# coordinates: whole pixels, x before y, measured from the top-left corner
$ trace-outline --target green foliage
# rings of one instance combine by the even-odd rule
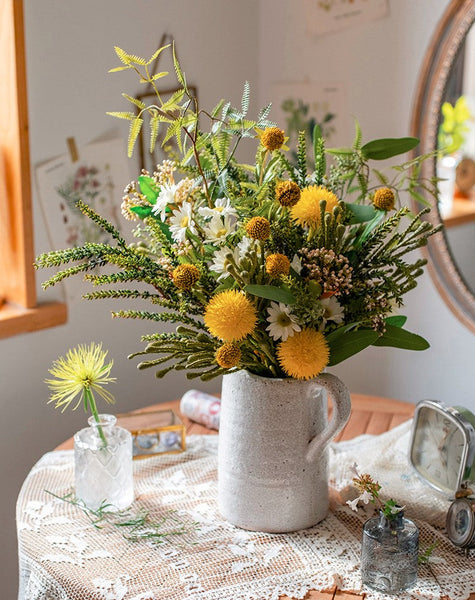
[[[133,244],[128,242],[115,227],[80,199],[76,205],[112,242],[89,244],[43,254],[36,259],[35,267],[58,270],[42,284],[47,287],[79,274],[95,289],[84,296],[88,300],[113,299],[120,302],[137,301],[149,305],[115,310],[112,316],[146,322],[145,349],[131,356],[143,356],[139,369],[155,369],[158,378],[173,370],[185,371],[188,377],[206,380],[239,368],[270,377],[287,376],[276,354],[285,336],[279,328],[295,326],[289,337],[308,327],[322,333],[330,347],[330,367],[371,345],[421,350],[429,346],[422,338],[404,329],[405,318],[394,314],[423,271],[425,259],[413,254],[437,231],[425,217],[427,208],[415,215],[401,202],[405,196],[420,200],[422,191],[435,193],[435,182],[421,179],[421,164],[434,155],[417,156],[387,169],[374,169],[371,163],[411,151],[418,144],[416,138],[386,138],[365,142],[357,121],[352,146],[327,150],[321,123],[299,129],[296,156],[288,158],[287,137],[269,118],[271,105],[262,108],[255,119],[249,115],[250,87],[246,81],[238,107],[222,99],[209,111],[200,108],[176,56],[175,49],[171,49],[178,90],[165,100],[155,82],[168,74],[150,72],[156,57],[169,47],[165,46],[146,59],[115,48],[120,65],[110,71],[132,70],[155,91],[152,104],[123,93],[123,98],[134,110],[108,113],[129,123],[128,152],[132,154],[139,134],[148,132],[152,152],[161,132],[162,143],[176,142],[171,161],[163,161],[152,174],[145,172],[127,186],[121,213],[135,223]],[[255,329],[233,340],[234,327],[221,337],[215,337],[204,316],[217,294],[239,292],[256,309]],[[373,195],[380,185],[394,191],[396,207],[386,212],[373,206]],[[226,369],[218,364],[219,351],[232,342],[237,364]],[[255,148],[255,159],[251,165],[237,160],[243,142]],[[317,195],[300,214],[301,204],[290,206],[304,190],[307,198]],[[271,254],[282,255],[278,272],[268,270],[267,260]],[[264,229],[256,234],[248,232],[249,221],[258,216]],[[283,311],[273,323],[273,311]]]
[[[105,531],[114,530],[120,531],[122,535],[127,541],[152,543],[156,546],[177,537],[185,542],[189,536],[199,530],[198,524],[193,521],[184,520],[176,515],[175,511],[166,511],[157,519],[148,511],[143,508],[135,509],[115,510],[111,504],[104,502],[96,509],[89,508],[82,500],[75,498],[72,492],[59,496],[47,490],[48,494],[76,508],[87,517],[92,526],[96,529]]]

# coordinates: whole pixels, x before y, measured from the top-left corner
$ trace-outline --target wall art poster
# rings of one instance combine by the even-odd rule
[[[120,230],[122,229],[121,203],[124,189],[130,181],[130,169],[123,138],[92,143],[78,149],[78,160],[73,161],[68,153],[35,167],[35,176],[39,197],[52,250],[80,246],[86,242],[108,243],[111,237],[89,219],[82,214],[75,204],[77,200],[81,199]],[[85,292],[85,286],[80,278],[73,277],[64,281],[67,300],[71,302]]]
[[[389,13],[389,9],[388,0],[305,0],[305,10],[307,27],[308,33],[321,35],[337,31],[386,17]]]
[[[271,115],[272,120],[275,120],[289,138],[287,145],[289,146],[292,160],[296,162],[296,150],[299,131],[306,131],[307,148],[311,149],[311,145],[314,126],[318,124],[327,143],[327,147],[343,146],[348,136],[349,126],[346,107],[346,96],[343,85],[339,83],[289,83],[277,83],[272,86],[273,105]]]

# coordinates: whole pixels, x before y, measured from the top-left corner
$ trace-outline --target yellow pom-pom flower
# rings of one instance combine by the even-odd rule
[[[245,229],[250,238],[263,241],[269,238],[270,234],[270,222],[264,217],[258,216],[250,219],[248,223],[246,224]]]
[[[308,186],[301,191],[301,195],[299,201],[291,208],[291,216],[297,223],[303,226],[318,226],[320,222],[320,202],[325,199],[326,205],[325,211],[331,213],[338,204],[338,199],[336,195],[323,186]]]
[[[256,310],[254,306],[246,296],[240,292],[235,290],[228,290],[219,293],[210,300],[205,310],[204,317],[204,321],[206,326],[212,335],[224,341],[228,342],[239,341],[254,331],[256,325],[257,317]]]
[[[282,275],[288,275],[290,268],[290,261],[287,256],[278,253],[267,256],[266,261],[266,271],[271,277],[276,278]]]
[[[301,191],[299,186],[295,182],[291,181],[284,181],[279,183],[276,187],[276,198],[280,205],[286,207],[291,207],[295,205],[299,200],[301,195]]]
[[[267,127],[264,131],[260,136],[261,143],[267,150],[272,151],[280,149],[283,145],[285,140],[284,131],[277,127]]]
[[[382,187],[377,190],[376,191],[373,198],[373,204],[376,208],[387,212],[394,209],[395,203],[395,197],[394,193],[391,189],[386,187]]]
[[[229,369],[233,367],[237,366],[241,358],[241,351],[238,345],[231,343],[225,343],[217,350],[215,355],[216,361],[221,368]]]
[[[198,268],[194,265],[188,264],[182,264],[175,268],[172,274],[172,278],[174,283],[179,289],[186,290],[190,290],[195,283],[199,280],[200,276],[200,272]]]
[[[290,377],[297,379],[303,379],[307,380],[316,377],[328,365],[330,352],[328,345],[322,333],[312,329],[306,328],[288,338],[279,344],[277,351],[277,357],[280,365],[285,373]]]

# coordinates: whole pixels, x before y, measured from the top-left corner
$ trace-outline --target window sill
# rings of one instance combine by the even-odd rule
[[[41,304],[34,308],[28,309],[23,308],[9,304],[4,304],[0,309],[0,339],[24,333],[31,332],[64,324],[67,320],[67,308],[66,304],[58,302],[49,302]]]

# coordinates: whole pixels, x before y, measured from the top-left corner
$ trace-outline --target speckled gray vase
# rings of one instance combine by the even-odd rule
[[[223,517],[236,526],[253,531],[276,532],[288,532],[310,527],[326,517],[328,510],[328,444],[344,426],[350,416],[351,402],[348,390],[338,378],[326,373],[311,381],[263,378],[243,370],[223,376],[218,458],[218,508]],[[333,415],[329,424],[327,417],[327,390],[333,401]]]

